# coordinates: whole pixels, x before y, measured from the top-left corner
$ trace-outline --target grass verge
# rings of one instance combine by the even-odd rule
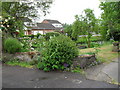
[[[23,67],[32,68],[35,66],[33,65],[28,64],[30,63],[25,62],[13,61],[9,61],[5,63],[5,64],[13,66],[19,66]]]

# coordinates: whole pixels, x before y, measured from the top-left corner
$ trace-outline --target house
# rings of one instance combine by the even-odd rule
[[[36,35],[37,33],[44,34],[48,32],[52,32],[56,30],[61,30],[59,31],[63,30],[63,26],[59,21],[55,20],[46,19],[44,20],[40,23],[37,23],[37,25],[28,30],[25,31],[25,35],[30,35],[31,34]]]

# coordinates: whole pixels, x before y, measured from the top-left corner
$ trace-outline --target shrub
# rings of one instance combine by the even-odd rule
[[[58,32],[48,32],[47,34],[46,32],[45,39],[48,40],[52,37],[55,37],[60,35],[60,33]]]
[[[5,40],[4,43],[4,49],[9,53],[13,53],[21,51],[22,45],[21,44],[17,39],[13,38],[9,38]]]
[[[45,43],[44,48],[41,53],[42,54],[41,56],[42,58],[40,62],[39,60],[38,67],[39,68],[40,68],[44,70],[45,71],[54,70],[58,69],[56,70],[62,70],[71,65],[72,63],[72,59],[78,55],[78,50],[75,44],[69,37],[63,35],[59,35],[61,36],[51,38],[48,42]]]
[[[31,46],[29,45],[31,45],[31,41],[30,38],[26,38],[28,37],[20,39],[20,43],[21,42],[23,47],[22,48],[21,52],[26,52],[30,51]]]
[[[90,44],[90,48],[97,47],[101,46],[100,45],[100,44],[95,42],[91,42]]]
[[[101,41],[102,40],[101,36],[92,36],[90,40],[91,40],[91,42]],[[75,42],[78,43],[87,43],[87,38],[85,37],[79,37],[77,41]]]
[[[42,37],[42,34],[38,33],[37,34],[36,36],[37,38]]]
[[[39,50],[41,52],[43,46],[46,41],[44,37],[41,36],[39,39],[34,39],[32,42],[32,46],[35,50]]]

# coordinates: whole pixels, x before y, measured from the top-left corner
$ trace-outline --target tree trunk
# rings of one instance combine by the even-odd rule
[[[90,48],[90,38],[88,38],[88,48]]]
[[[88,33],[88,37],[87,35],[88,39],[88,48],[90,48],[90,41],[91,35],[89,30]]]

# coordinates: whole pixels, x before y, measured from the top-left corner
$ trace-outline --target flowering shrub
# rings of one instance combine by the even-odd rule
[[[21,40],[20,40],[22,44],[23,48],[22,48],[21,52],[26,52],[30,51],[32,45],[30,44],[32,44],[31,39],[26,37],[27,38],[21,38]]]
[[[55,69],[62,70],[71,65],[72,63],[72,59],[78,55],[78,50],[75,44],[69,37],[63,35],[59,35],[61,36],[51,38],[48,42],[44,43],[44,48],[41,53],[42,54],[41,57],[37,58],[39,59],[38,68],[40,68],[44,70],[44,71],[57,70]]]

